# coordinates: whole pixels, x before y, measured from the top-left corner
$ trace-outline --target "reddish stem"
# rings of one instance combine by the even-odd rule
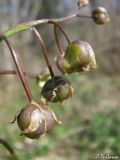
[[[28,77],[34,78],[38,78],[44,76],[44,75],[48,75],[48,73],[40,72],[42,73],[36,74],[31,73],[27,72],[24,72],[24,75]],[[6,75],[13,74],[17,74],[17,71],[13,70],[0,70],[0,75]]]
[[[68,35],[60,25],[55,22],[50,22],[54,24],[54,30],[55,40],[58,48],[62,56],[63,54],[64,56],[64,52],[62,47],[61,47],[57,33],[57,28],[62,32],[68,43],[69,45],[71,43],[69,38]]]
[[[1,144],[8,150],[11,155],[13,160],[21,160],[19,158],[16,154],[14,150],[8,142],[7,140],[0,138],[0,144]]]
[[[15,64],[20,78],[23,86],[25,90],[27,96],[30,102],[32,101],[33,97],[30,89],[27,82],[25,77],[24,74],[22,66],[19,60],[18,59],[17,55],[14,49],[13,48],[13,47],[9,41],[6,37],[4,37],[4,41],[5,41],[10,51]]]
[[[37,30],[35,30],[37,29],[33,27],[31,28],[33,32],[38,40],[42,48],[42,52],[46,61],[46,63],[48,67],[51,77],[54,77],[54,73],[51,65],[48,58],[48,53],[44,42],[41,36]]]
[[[61,32],[62,32],[68,43],[69,45],[71,43],[70,38],[69,39],[68,35],[62,27],[57,23],[53,21],[48,22],[54,24],[55,27],[56,25],[57,29],[58,27]]]

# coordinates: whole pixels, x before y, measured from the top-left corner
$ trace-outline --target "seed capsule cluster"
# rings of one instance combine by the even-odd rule
[[[50,73],[45,76],[41,76],[37,77],[37,82],[39,86],[40,88],[41,86],[41,96],[40,94],[41,103],[39,104],[33,101],[33,98],[25,78],[24,73],[20,64],[19,64],[14,51],[7,39],[6,38],[6,43],[7,43],[12,54],[20,77],[29,100],[29,104],[21,109],[21,110],[16,116],[13,122],[17,119],[17,122],[19,127],[21,131],[21,135],[24,135],[29,138],[34,139],[38,139],[38,138],[43,136],[48,133],[53,129],[56,124],[61,124],[61,123],[57,118],[55,114],[48,106],[48,102],[62,102],[67,99],[73,96],[73,88],[70,81],[65,78],[65,76],[56,76],[53,71],[52,67],[49,61],[46,48],[43,40],[41,36],[37,30],[33,27],[32,28],[32,29],[34,33],[42,47],[42,51],[48,68]],[[56,63],[58,68],[64,75],[74,73],[85,72],[90,71],[91,68],[95,69],[97,68],[95,56],[94,52],[90,44],[87,42],[80,40],[76,40],[72,42],[69,39],[67,35],[63,29],[58,23],[52,21],[48,21],[55,25],[54,28],[56,42],[60,53],[59,57],[57,59]],[[105,24],[109,22],[110,18],[108,14],[106,9],[102,7],[98,7],[91,13],[93,14],[88,17],[93,19],[95,23],[100,24]],[[56,27],[63,33],[69,44],[64,52],[59,42],[59,40],[57,36]],[[90,2],[87,0],[79,0],[78,5],[80,8],[88,4]],[[79,16],[78,13],[76,16],[80,17]]]
[[[21,135],[24,135],[29,138],[33,139],[37,139],[45,134],[50,132],[57,123],[60,124],[61,122],[57,120],[57,119],[53,111],[47,106],[47,102],[61,102],[67,99],[72,96],[73,92],[73,89],[70,81],[65,78],[66,77],[60,76],[53,76],[53,77],[46,81],[42,88],[41,93],[41,99],[43,103],[39,104],[32,102],[28,105],[26,107],[22,108],[20,112],[17,116],[17,119],[18,125],[21,131]],[[63,55],[57,59],[57,64],[59,68],[63,73],[67,73],[69,74],[74,72],[78,72],[89,71],[91,66],[92,68],[96,68],[96,62],[94,52],[92,48],[89,43],[84,41],[78,40],[77,40],[68,45],[68,46],[64,55],[63,57]]]

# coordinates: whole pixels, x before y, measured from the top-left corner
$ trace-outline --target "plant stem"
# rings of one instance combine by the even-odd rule
[[[11,155],[13,159],[14,160],[20,160],[19,157],[18,157],[13,149],[7,141],[1,138],[0,139],[0,143],[8,150]]]
[[[58,48],[60,52],[60,55],[64,55],[64,51],[60,44],[59,39],[57,33],[57,28],[54,24],[54,34],[56,43]]]
[[[69,39],[68,35],[62,27],[57,23],[53,21],[48,22],[54,24],[55,27],[56,25],[57,29],[58,27],[61,32],[62,32],[68,43],[69,45],[71,43],[70,38]]]
[[[50,21],[52,22],[48,22],[54,24],[54,31],[55,39],[56,43],[61,55],[64,55],[64,52],[60,44],[59,39],[57,33],[57,28],[62,32],[68,43],[69,45],[71,43],[70,38],[69,39],[68,35],[61,26],[57,23],[53,21]]]
[[[0,70],[0,75],[6,75],[13,74],[17,74],[17,71],[13,70]],[[33,74],[24,72],[24,75],[29,77],[36,78],[37,78],[38,75]]]
[[[44,42],[41,36],[37,30],[33,27],[31,29],[35,35],[39,42],[42,48],[42,52],[46,61],[47,66],[49,70],[51,77],[54,77],[55,76],[51,65],[48,58],[48,53]]]
[[[4,41],[5,41],[10,51],[15,64],[20,78],[23,86],[25,90],[27,96],[30,102],[32,101],[33,97],[30,89],[27,82],[25,77],[24,74],[22,66],[19,60],[18,59],[17,55],[11,44],[7,38],[5,37],[4,36]]]
[[[87,18],[92,18],[92,15],[90,14],[80,14],[80,13],[79,11],[76,15],[76,17]]]
[[[24,72],[24,75],[31,78],[37,78],[41,77],[45,75],[48,75],[48,73],[44,73],[42,72],[38,74],[28,73],[30,72]],[[14,74],[12,75],[17,74],[17,71],[13,70],[12,70],[0,70],[0,75],[5,75]]]
[[[5,36],[8,37],[13,36],[15,34],[25,30],[29,28],[43,24],[47,24],[51,22],[51,21],[54,22],[58,23],[61,22],[71,19],[75,18],[76,17],[77,17],[91,18],[91,16],[89,15],[84,15],[82,14],[81,16],[80,12],[77,12],[69,16],[61,17],[63,18],[49,19],[43,19],[31,21],[20,24],[17,26],[11,29],[0,34],[0,43],[3,39],[4,41]]]

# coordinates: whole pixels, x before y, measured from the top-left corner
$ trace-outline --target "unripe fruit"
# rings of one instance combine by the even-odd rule
[[[75,41],[68,46],[65,53],[64,57],[60,57],[57,62],[58,67],[59,65],[60,70],[64,71],[62,72],[65,73],[71,73],[76,72],[89,71],[91,65],[94,68],[98,67],[96,66],[96,62],[94,52],[92,48],[88,42],[78,40],[76,41]]]
[[[100,24],[105,24],[109,22],[110,22],[110,17],[107,12],[107,10],[103,7],[100,7],[96,8],[94,11],[93,9],[92,16],[92,17],[95,23]]]
[[[41,96],[47,100],[47,101],[54,102],[59,102],[57,101],[61,102],[66,99],[70,97],[71,95],[72,97],[73,89],[71,85],[70,81],[69,81],[63,77],[59,76],[56,76],[47,81],[46,82],[42,89],[41,94]]]
[[[60,123],[57,119],[53,111],[46,106],[48,105],[42,104],[38,104],[34,102],[30,103],[32,104],[25,106],[27,107],[22,108],[18,115],[17,114],[17,119],[18,125],[21,131],[21,135],[24,135],[29,138],[33,139],[37,139],[42,136],[46,133],[50,132],[53,128],[56,123]]]

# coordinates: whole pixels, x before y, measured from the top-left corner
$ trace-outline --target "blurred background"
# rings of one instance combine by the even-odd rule
[[[36,141],[31,140],[19,135],[20,131],[16,124],[11,125],[9,122],[21,108],[25,106],[28,102],[24,91],[18,76],[8,75],[0,75],[0,137],[8,140],[22,160],[68,160],[66,159],[75,160],[85,160],[94,159],[95,154],[103,154],[118,155],[120,150],[120,69],[120,4],[120,0],[90,0],[90,5],[82,9],[81,12],[90,13],[96,6],[101,6],[106,7],[111,17],[111,21],[109,24],[100,26],[96,24],[90,19],[79,18],[61,23],[64,28],[71,38],[73,40],[79,39],[87,41],[91,44],[95,52],[98,68],[96,71],[92,71],[88,73],[84,73],[77,75],[73,74],[66,77],[70,79],[75,90],[72,98],[60,104],[61,103],[53,104],[49,104],[63,123],[61,126],[56,126],[50,134]],[[71,14],[77,9],[77,0],[28,0],[5,0],[0,2],[0,32],[6,31],[20,23],[32,20],[44,18],[56,18]],[[43,70],[46,66],[38,44],[30,30],[25,31],[17,34],[10,38],[13,43],[26,71],[33,73],[38,73]],[[58,50],[55,44],[53,32],[53,27],[50,25],[45,25],[43,26],[39,26],[39,30],[45,41],[49,53],[49,57],[56,73],[56,74],[60,74],[55,65],[54,59],[58,54]],[[15,67],[10,54],[5,44],[2,42],[0,45],[0,69],[14,69]],[[40,89],[36,84],[36,80],[31,78],[27,78],[29,84],[36,101],[40,101]],[[5,160],[10,159],[9,154],[0,144],[0,160],[4,159]],[[61,42],[64,48],[68,45],[60,33]]]

